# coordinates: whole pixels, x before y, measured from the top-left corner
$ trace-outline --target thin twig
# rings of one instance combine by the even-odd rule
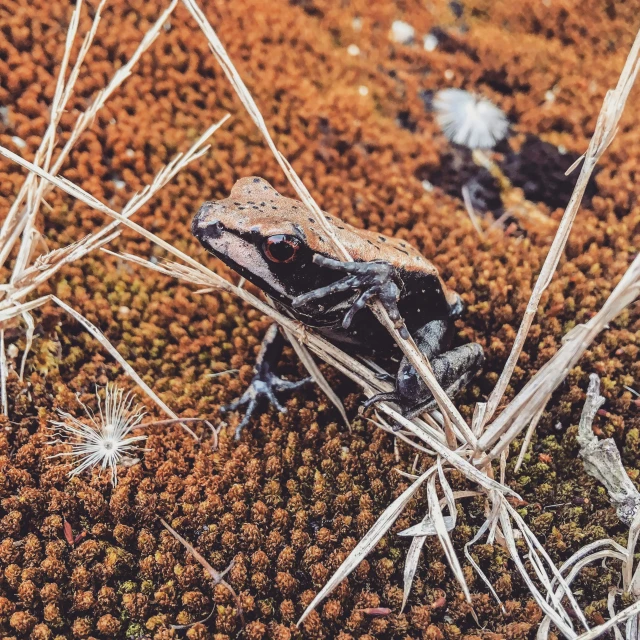
[[[242,608],[239,598],[233,588],[228,582],[224,580],[224,575],[230,568],[221,573],[215,570],[205,558],[183,537],[162,518],[159,519],[162,524],[187,550],[206,571],[214,581],[214,585],[221,584],[230,591],[236,602],[238,614],[244,622]]]
[[[545,402],[538,410],[532,419],[527,430],[519,455],[514,468],[514,473],[518,473],[523,462],[536,428],[544,412],[547,402]],[[548,402],[550,395],[547,399]]]
[[[606,489],[612,504],[616,507],[618,516],[623,523],[631,525],[640,508],[640,494],[629,477],[623,465],[617,445],[612,438],[598,439],[593,432],[592,424],[598,410],[606,400],[599,394],[600,380],[596,374],[591,374],[587,396],[580,420],[577,441],[580,447],[580,453],[587,473],[597,479]]]
[[[474,209],[473,204],[468,186],[464,185],[461,190],[466,210],[473,226],[480,238],[484,238],[484,233],[481,226],[476,213]]]
[[[6,417],[8,414],[7,380],[8,374],[5,345],[5,333],[4,329],[0,329],[0,392],[2,412]]]

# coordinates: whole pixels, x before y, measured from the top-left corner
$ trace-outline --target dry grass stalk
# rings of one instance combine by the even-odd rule
[[[544,409],[550,400],[550,396],[543,400],[542,406],[541,406],[532,419],[527,430],[518,458],[514,467],[514,473],[518,473],[524,461],[525,456],[531,442],[534,433],[539,421],[544,413]]]
[[[28,175],[19,193],[19,197],[11,208],[0,232],[8,234],[10,242],[5,241],[2,250],[4,257],[8,256],[22,229],[22,241],[10,280],[11,284],[20,277],[33,253],[33,241],[36,235],[34,223],[42,196],[44,181],[35,180],[32,175]],[[65,104],[65,100],[69,94],[66,90],[65,83],[66,72],[82,9],[82,1],[79,0],[74,8],[67,33],[63,56],[58,74],[51,110],[50,121],[34,160],[36,164],[43,163],[45,170],[49,167],[55,139],[55,132]],[[8,407],[6,394],[7,372],[4,338],[4,330],[0,344],[0,385],[2,389],[2,412],[7,415]],[[26,198],[27,204],[19,221],[15,223],[15,217],[22,202],[22,198]],[[28,332],[27,343],[31,344],[32,334]],[[27,320],[29,330],[33,325],[33,321]]]
[[[484,238],[484,233],[480,224],[480,222],[474,208],[470,192],[468,186],[464,185],[461,191],[465,208],[467,212],[471,222],[474,228],[478,234],[480,238]]]
[[[26,303],[12,305],[7,308],[0,311],[0,324],[4,327],[14,326],[13,322],[24,313],[32,310],[41,306],[50,300],[50,295],[46,295],[28,302]]]
[[[587,185],[597,163],[613,139],[628,96],[640,68],[640,31],[637,35],[615,89],[607,92],[575,187],[569,203],[566,208],[555,236],[532,293],[513,346],[504,369],[487,402],[487,407],[482,423],[486,425],[495,412],[504,394],[523,347],[530,328],[539,307],[541,296],[550,283],[561,257]],[[495,434],[495,424],[488,430]],[[479,449],[484,450],[482,440]]]
[[[7,381],[8,373],[6,357],[4,329],[0,329],[0,394],[2,410],[4,415],[8,415]]]
[[[460,563],[449,534],[450,530],[454,528],[457,515],[457,511],[452,491],[443,473],[440,457],[438,458],[437,466],[440,483],[445,496],[450,515],[453,521],[445,522],[437,495],[435,482],[436,476],[431,477],[427,486],[427,497],[430,516],[437,535],[453,574],[460,585],[468,603],[471,603],[471,596]]]
[[[305,186],[287,160],[278,150],[267,128],[263,118],[253,98],[241,78],[213,28],[195,0],[182,0],[209,41],[211,49],[244,106],[263,136],[266,142],[280,166],[301,200],[317,218],[338,252],[345,261],[352,261],[351,256],[336,236],[333,228],[327,221],[321,210]],[[428,362],[424,356],[418,349],[412,339],[407,339],[400,334],[399,327],[392,322],[382,304],[377,300],[373,306],[376,315],[393,337],[432,393],[447,420],[451,420],[469,444],[475,447],[477,439],[456,408],[435,378]]]
[[[636,619],[640,614],[640,600],[620,612],[604,623],[593,628],[579,636],[575,640],[594,640],[607,632],[621,623]],[[637,635],[637,621],[635,627],[635,631],[627,634],[627,640],[634,640]]]
[[[27,296],[35,289],[53,276],[63,266],[71,263],[90,252],[114,240],[121,233],[117,231],[107,236],[98,239],[95,234],[88,235],[78,241],[66,246],[39,256],[31,266],[26,269],[10,284],[0,286],[0,291],[5,297],[0,303],[0,309],[5,309],[16,304]]]
[[[640,295],[640,255],[632,263],[599,312],[585,324],[577,325],[564,338],[563,345],[553,357],[540,369],[494,421],[481,437],[479,443],[481,451],[488,452],[481,458],[482,463],[499,456],[521,432],[533,416],[545,406],[549,397],[565,378],[568,373],[577,363],[585,351],[601,331],[620,313]]]
[[[506,547],[516,567],[534,598],[545,614],[549,617],[564,636],[570,640],[574,639],[577,635],[573,629],[561,602],[555,599],[550,602],[548,597],[544,597],[533,580],[530,577],[519,555],[516,544],[516,536],[510,520],[509,515],[505,507],[508,503],[504,502],[499,509],[499,520]],[[541,569],[535,562],[531,562],[534,568]],[[553,596],[553,593],[549,593],[548,596]],[[532,551],[530,545],[528,550]]]
[[[414,535],[405,559],[405,564],[403,574],[403,600],[400,613],[404,611],[410,594],[414,578],[417,571],[419,561],[422,548],[427,539],[428,534],[422,535]],[[431,523],[431,516],[427,513],[420,524],[425,526]]]

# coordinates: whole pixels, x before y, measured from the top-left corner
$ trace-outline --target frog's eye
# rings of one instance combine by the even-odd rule
[[[290,263],[295,259],[301,244],[300,240],[294,236],[280,234],[268,237],[263,245],[263,249],[266,256],[270,261],[277,263]]]

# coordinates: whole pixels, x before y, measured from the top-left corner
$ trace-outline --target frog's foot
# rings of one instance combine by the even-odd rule
[[[406,399],[396,391],[379,393],[366,400],[361,406],[362,412],[378,402],[390,402],[399,406],[403,416],[410,419],[416,417],[422,413],[431,411],[438,408],[437,402],[433,399],[429,393],[430,400],[424,400],[418,404],[410,407],[406,405]],[[475,371],[469,371],[465,373],[445,390],[448,397],[452,398],[465,388],[477,372]]]
[[[380,301],[403,338],[410,338],[397,305],[400,293],[399,288],[393,280],[393,271],[391,265],[383,261],[359,262],[344,262],[332,259],[316,254],[313,259],[314,263],[324,267],[344,272],[348,275],[336,282],[293,298],[292,305],[295,308],[339,292],[359,290],[360,294],[344,317],[342,324],[343,328],[348,329],[356,313],[365,307],[366,303],[375,296]]]
[[[287,414],[287,409],[280,402],[276,396],[276,392],[285,391],[293,391],[312,381],[311,376],[298,381],[291,381],[283,379],[274,374],[263,364],[252,380],[249,387],[241,397],[220,409],[222,413],[234,411],[241,407],[246,406],[246,413],[236,428],[235,435],[236,441],[240,438],[242,431],[256,411],[265,400],[276,407],[279,412]]]

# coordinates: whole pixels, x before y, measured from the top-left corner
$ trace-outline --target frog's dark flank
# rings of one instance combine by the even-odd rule
[[[479,344],[471,343],[449,350],[453,335],[454,321],[464,311],[460,296],[446,287],[434,265],[405,241],[368,231],[359,230],[328,214],[323,214],[355,262],[342,262],[321,224],[301,202],[281,196],[268,182],[256,176],[239,179],[227,199],[203,204],[193,220],[192,231],[205,248],[272,298],[279,308],[351,353],[371,356],[393,354],[398,347],[367,306],[368,301],[377,297],[397,324],[403,321],[423,354],[427,356],[440,383],[451,397],[464,387],[483,364],[483,351]],[[236,431],[237,439],[263,398],[281,411],[286,411],[276,398],[275,392],[294,389],[309,381],[289,382],[272,373],[284,344],[284,338],[274,325],[265,336],[250,387],[241,398],[224,408],[232,411],[246,404],[247,410]],[[414,415],[434,406],[432,395],[407,360],[403,358],[398,371],[395,391],[373,399],[394,401],[408,415]]]

